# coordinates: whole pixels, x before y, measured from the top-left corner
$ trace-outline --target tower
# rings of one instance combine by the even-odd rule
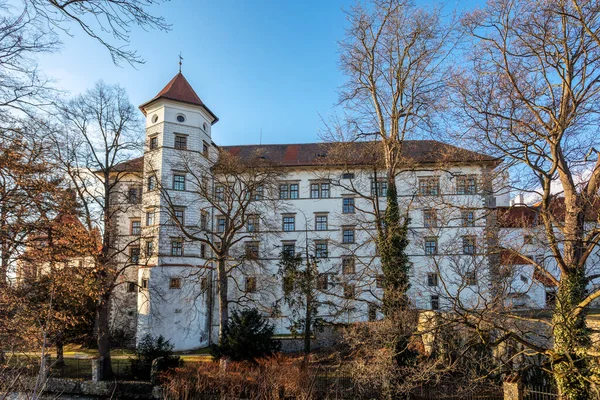
[[[180,71],[153,99],[141,105],[140,109],[146,117],[146,146],[144,154],[144,184],[142,200],[143,209],[141,246],[146,259],[146,265],[138,270],[138,280],[141,284],[138,301],[137,341],[147,334],[154,336],[162,335],[171,341],[176,350],[207,346],[211,324],[211,292],[201,283],[210,281],[210,270],[205,249],[196,242],[188,240],[174,219],[178,219],[186,226],[200,226],[200,217],[210,212],[210,208],[198,195],[197,185],[202,177],[202,171],[209,168],[216,159],[216,151],[211,139],[211,127],[219,119],[201,100]]]

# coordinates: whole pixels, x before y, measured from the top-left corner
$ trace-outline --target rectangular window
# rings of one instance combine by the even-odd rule
[[[462,220],[462,226],[465,227],[473,227],[475,224],[475,211],[473,210],[463,210],[462,212],[461,210]]]
[[[355,274],[355,261],[354,257],[350,256],[346,256],[342,258],[342,273],[345,274]]]
[[[245,280],[245,292],[248,293],[255,293],[257,290],[257,284],[256,277],[246,277]]]
[[[476,254],[476,237],[472,236],[465,236],[462,238],[463,246],[463,254],[472,255]]]
[[[283,231],[286,232],[295,231],[295,216],[283,216],[282,219]]]
[[[346,244],[350,244],[355,242],[355,228],[353,227],[343,227],[342,243]]]
[[[330,196],[330,184],[328,183],[311,183],[310,188],[310,197],[313,198],[329,198]]]
[[[204,157],[208,158],[209,154],[209,147],[208,143],[204,142],[203,141],[202,153]]]
[[[200,254],[201,258],[206,258],[206,244],[201,244],[200,247]]]
[[[355,212],[355,199],[353,198],[344,198],[343,201],[343,208],[342,213],[345,214],[354,214]]]
[[[431,287],[437,287],[439,283],[438,281],[439,279],[439,275],[436,273],[428,273],[427,276],[427,285]]]
[[[476,274],[474,271],[468,271],[470,272],[466,272],[464,277],[465,281],[465,284],[468,286],[473,286],[477,285],[477,281]]]
[[[372,179],[371,182],[371,195],[373,196],[382,197],[386,197],[387,195],[387,181],[385,180],[378,180]]]
[[[202,230],[207,230],[208,228],[208,212],[204,211],[201,211],[200,220],[200,226]]]
[[[328,243],[326,242],[320,241],[322,242],[315,242],[315,257],[321,259],[329,258],[328,257]]]
[[[149,145],[150,150],[153,150],[157,148],[158,146],[158,137],[156,136],[150,138]]]
[[[297,184],[291,184],[290,183],[289,188],[290,199],[298,199],[299,197],[299,185]]]
[[[282,246],[282,253],[286,255],[287,256],[291,257],[295,256],[296,252],[295,251],[295,244],[293,243],[284,243]]]
[[[435,209],[424,209],[423,212],[424,227],[428,228],[433,227],[437,227],[437,214]]]
[[[288,199],[289,197],[289,189],[288,184],[280,184],[279,187],[279,199]]]
[[[154,242],[152,241],[147,241],[146,244],[146,256],[151,256],[154,252]]]
[[[136,291],[136,286],[135,282],[128,282],[127,285],[127,291],[128,293],[132,293]]]
[[[173,278],[170,278],[169,289],[181,289],[181,278],[177,277]]]
[[[430,298],[430,304],[431,310],[439,310],[440,306],[439,300],[439,296],[437,295],[431,295]]]
[[[141,201],[141,189],[138,187],[131,187],[129,188],[128,189],[128,196],[127,194],[129,204],[139,204]]]
[[[185,191],[185,175],[179,174],[175,174],[173,177],[173,190],[181,191]]]
[[[217,185],[215,188],[215,199],[219,201],[223,201],[225,200],[224,193],[224,186],[220,185]]]
[[[264,197],[264,188],[262,185],[257,187],[254,193],[254,200],[262,200]]]
[[[175,141],[174,145],[175,149],[182,150],[186,150],[187,148],[187,136],[181,135],[175,135]]]
[[[183,256],[183,242],[180,240],[173,240],[171,243],[171,256]]]
[[[146,278],[144,278],[141,280],[140,291],[145,290],[147,290],[149,286],[149,280]]]
[[[130,262],[134,264],[138,264],[140,255],[140,248],[138,247],[131,247],[130,250]]]
[[[147,211],[146,214],[146,226],[150,226],[154,225],[155,215],[155,211]]]
[[[355,296],[355,285],[351,284],[343,284],[344,298],[349,299],[353,299]]]
[[[249,215],[247,219],[247,231],[250,232],[258,232],[259,230],[259,222],[260,220],[258,215]]]
[[[217,220],[217,233],[224,233],[226,228],[226,218],[224,217],[218,217]]]
[[[251,259],[258,259],[259,257],[259,243],[257,242],[246,242],[245,244],[245,248],[246,258]]]
[[[439,185],[439,177],[424,177],[419,179],[419,195],[424,196],[435,196],[440,194]]]
[[[178,207],[173,210],[174,216],[175,219],[182,225],[186,224],[185,223],[185,209],[180,207]]]
[[[353,179],[355,178],[355,174],[353,173],[347,172],[342,174],[342,179]]]
[[[425,254],[428,255],[435,255],[437,254],[437,250],[438,244],[437,238],[433,237],[429,237],[425,238]]]
[[[318,231],[326,231],[328,228],[328,219],[327,215],[319,215],[315,216],[315,230]]]
[[[131,220],[130,233],[132,235],[140,235],[141,233],[141,221],[139,220]]]
[[[465,175],[463,176],[458,176],[456,181],[457,189],[457,194],[476,194],[477,190],[477,180],[475,175]]]
[[[329,286],[329,275],[326,273],[322,273],[318,275],[317,280],[317,285],[316,285],[318,290],[328,290]]]
[[[150,191],[151,191],[155,190],[156,186],[156,180],[155,176],[149,176],[147,179],[147,190]]]

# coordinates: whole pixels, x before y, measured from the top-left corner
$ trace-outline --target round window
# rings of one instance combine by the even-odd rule
[[[156,115],[153,115],[151,121],[152,119],[152,123],[156,123],[158,120],[158,115],[154,114]]]
[[[176,120],[177,118],[177,121],[181,123],[185,122],[185,116],[180,114],[181,115],[177,115]]]

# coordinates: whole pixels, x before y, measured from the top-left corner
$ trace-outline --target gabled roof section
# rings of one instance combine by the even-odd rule
[[[203,107],[214,119],[213,124],[218,121],[218,117],[204,104],[182,73],[180,71],[154,98],[139,106],[140,110],[146,115],[145,108],[156,100],[165,99]]]

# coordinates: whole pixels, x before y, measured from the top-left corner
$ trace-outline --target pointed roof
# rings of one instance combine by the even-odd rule
[[[139,107],[145,115],[145,108],[156,100],[162,99],[166,99],[203,107],[214,119],[213,124],[218,121],[218,117],[204,104],[181,72],[180,72],[152,99]]]

